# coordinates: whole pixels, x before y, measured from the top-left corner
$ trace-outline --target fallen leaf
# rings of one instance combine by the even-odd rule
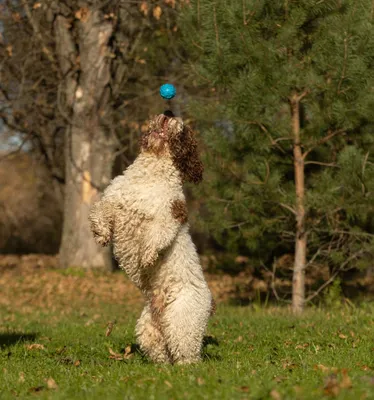
[[[149,10],[147,2],[142,2],[140,6],[140,11],[145,15],[143,16],[147,16],[149,11]]]
[[[125,350],[123,357],[125,359],[127,359],[133,356],[132,349],[130,345],[126,347]]]
[[[36,2],[35,4],[34,2],[33,9],[37,9],[41,7],[43,5],[39,2]]]
[[[341,388],[348,389],[352,387],[352,383],[351,379],[348,375],[348,373],[347,369],[342,369],[342,378],[341,385],[340,383]]]
[[[119,360],[123,360],[124,358],[124,356],[123,355],[119,353],[115,353],[111,348],[109,348],[109,352],[110,354],[109,358],[112,359]]]
[[[300,344],[295,346],[295,349],[304,349],[308,347],[310,345],[307,343],[303,343],[305,344]]]
[[[198,385],[201,386],[205,384],[205,382],[203,378],[199,377],[196,379]]]
[[[6,48],[6,50],[8,54],[9,57],[12,57],[13,53],[13,49],[12,45],[8,45]]]
[[[44,345],[36,343],[33,344],[27,345],[26,344],[26,348],[29,350],[33,350],[35,349],[39,350],[43,350],[45,349]]]
[[[240,336],[234,341],[237,342],[242,342],[243,341],[243,337],[241,336]]]
[[[89,12],[88,8],[84,7],[81,7],[75,14],[75,18],[83,22],[86,22],[88,18],[89,14]]]
[[[339,338],[343,339],[347,339],[348,336],[345,335],[341,333],[339,333],[338,337],[339,335]]]
[[[155,19],[159,20],[162,14],[162,10],[160,6],[157,5],[153,10],[153,15]]]
[[[52,377],[49,377],[46,381],[48,389],[52,389],[54,390],[58,388],[58,386],[55,381]]]
[[[25,376],[24,372],[20,372],[19,375],[19,379],[17,380],[21,383],[24,383],[25,381]]]
[[[116,323],[116,320],[108,322],[107,327],[107,329],[105,335],[107,337],[109,337]]]
[[[238,389],[242,392],[248,393],[249,391],[249,387],[247,386],[242,386]]]
[[[327,379],[323,390],[325,394],[332,397],[337,397],[340,392],[340,387],[336,374],[331,374]]]
[[[78,360],[74,362],[74,366],[78,367],[79,365],[80,367],[81,362],[82,361]]]
[[[277,390],[273,389],[270,393],[270,397],[274,400],[281,400],[282,398],[280,394]]]
[[[165,385],[166,385],[170,388],[171,388],[174,386],[167,380],[164,381]]]
[[[319,365],[315,365],[314,368],[316,370],[320,370],[325,373],[330,371],[330,368],[325,366],[322,364],[317,364]]]

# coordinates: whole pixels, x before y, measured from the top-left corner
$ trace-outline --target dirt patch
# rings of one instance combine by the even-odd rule
[[[139,290],[130,282],[125,274],[121,271],[113,273],[102,273],[95,271],[73,270],[59,270],[57,256],[36,255],[18,256],[9,255],[0,257],[0,305],[11,311],[32,312],[37,309],[41,311],[46,309],[66,313],[84,306],[94,307],[104,303],[129,306],[142,304],[142,296]],[[263,299],[268,296],[273,297],[273,286],[282,293],[291,293],[291,279],[285,274],[273,280],[270,272],[265,270],[257,276],[250,270],[246,270],[236,275],[204,273],[216,303],[231,302],[246,304],[255,299]],[[364,288],[366,294],[372,293],[374,286],[374,276],[367,276],[348,281],[352,287]],[[322,268],[317,277],[307,279],[307,287],[311,288],[315,282],[324,281]]]
[[[133,285],[122,271],[111,273],[101,273],[96,271],[70,270],[58,270],[58,259],[52,256],[38,255],[17,256],[8,255],[0,257],[0,305],[11,311],[19,311],[23,313],[32,312],[36,309],[40,310],[59,311],[66,313],[81,306],[87,306],[94,307],[102,303],[130,305],[141,304],[143,300],[140,291]],[[215,299],[218,302],[226,301],[235,295],[238,282],[243,281],[243,277],[232,277],[228,275],[217,276],[208,274],[207,278]]]

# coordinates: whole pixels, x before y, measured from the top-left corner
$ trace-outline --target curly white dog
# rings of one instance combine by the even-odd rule
[[[122,175],[115,178],[105,191],[100,201],[94,204],[90,216],[92,230],[98,243],[104,246],[112,241],[116,258],[131,280],[144,294],[146,305],[136,325],[136,336],[141,349],[155,362],[167,362],[181,364],[200,361],[203,337],[212,308],[212,297],[203,275],[197,252],[191,238],[187,221],[187,210],[182,185],[186,180],[198,183],[202,178],[203,167],[198,155],[197,144],[192,130],[170,112],[166,112],[150,120],[148,132],[142,137],[141,153],[134,162]]]

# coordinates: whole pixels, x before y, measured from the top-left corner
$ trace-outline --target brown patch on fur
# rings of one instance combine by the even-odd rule
[[[167,141],[164,139],[159,137],[155,137],[153,133],[154,132],[149,132],[145,134],[144,134],[141,139],[141,146],[142,150],[151,152],[157,155],[158,156],[162,156],[165,152],[167,148]]]
[[[152,314],[152,315],[157,316],[158,316],[164,311],[165,307],[165,297],[163,293],[159,293],[161,294],[154,294],[152,297],[150,306]]]
[[[174,164],[181,174],[183,179],[194,183],[198,183],[202,180],[203,174],[203,165],[199,157],[198,147],[194,132],[189,127],[185,126],[182,133],[170,137],[168,142],[171,151]]]
[[[172,216],[182,224],[186,223],[188,219],[188,212],[187,207],[185,202],[181,200],[173,200],[171,208]]]

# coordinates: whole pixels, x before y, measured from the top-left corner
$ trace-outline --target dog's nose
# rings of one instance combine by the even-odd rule
[[[167,110],[163,113],[166,117],[170,118],[174,117],[174,115],[172,111],[171,110]]]

